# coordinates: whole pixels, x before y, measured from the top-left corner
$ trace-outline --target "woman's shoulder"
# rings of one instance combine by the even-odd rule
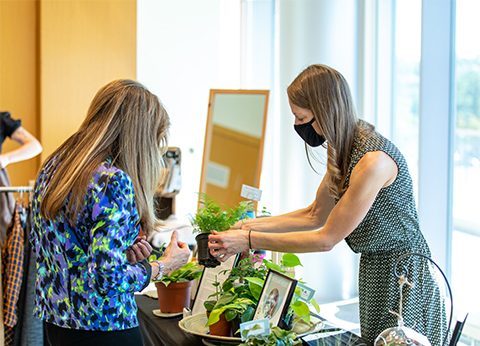
[[[99,167],[95,172],[93,178],[91,179],[86,192],[86,205],[88,206],[99,205],[110,206],[109,208],[113,208],[114,205],[121,206],[126,209],[135,209],[135,195],[132,181],[127,173],[115,166],[108,160],[101,163]]]
[[[99,167],[94,174],[92,181],[95,185],[101,189],[109,188],[120,189],[131,188],[132,184],[132,181],[130,177],[126,172],[119,168],[115,166],[109,158],[101,163]]]

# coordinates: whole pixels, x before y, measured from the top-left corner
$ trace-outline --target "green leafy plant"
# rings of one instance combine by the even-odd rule
[[[197,261],[189,261],[182,267],[177,270],[171,272],[164,275],[161,279],[156,281],[152,280],[152,282],[163,282],[167,287],[170,283],[179,282],[184,282],[191,281],[195,279],[199,279],[201,277],[203,268],[199,265]],[[164,255],[162,250],[153,249],[152,254],[148,257],[148,261],[153,261],[158,260]],[[166,243],[164,243],[159,249],[163,249]]]
[[[268,336],[262,335],[255,335],[250,337],[244,342],[238,346],[288,346],[298,345],[302,343],[300,339],[297,338],[297,334],[293,330],[287,331],[276,326],[270,328],[270,333]]]
[[[225,313],[228,322],[229,321],[240,315],[242,322],[251,320],[257,306],[269,268],[290,276],[284,268],[290,268],[302,265],[297,255],[289,253],[283,255],[280,265],[276,264],[269,260],[253,256],[245,258],[240,261],[239,265],[229,271],[229,275],[222,285],[218,282],[213,283],[217,291],[208,298],[217,298],[208,300],[204,303],[205,308],[210,314],[207,326],[217,322],[221,313]],[[303,320],[307,323],[310,323],[311,312],[307,303],[299,299],[301,290],[297,289],[295,293],[289,308],[289,314],[296,316],[293,323]],[[320,308],[313,298],[310,302],[318,312]]]
[[[238,221],[244,218],[248,218],[245,212],[254,210],[253,207],[253,202],[249,200],[240,202],[239,205],[232,208],[225,206],[221,207],[215,200],[205,193],[199,192],[200,199],[198,203],[202,205],[199,209],[197,213],[193,218],[193,233],[210,233],[213,231],[221,232],[229,229]]]
[[[218,300],[210,300],[205,302],[204,305],[206,309],[210,314],[208,319],[207,326],[214,324],[220,320],[220,315],[225,314],[226,321],[231,321],[239,316],[242,322],[250,321],[253,317],[255,303],[250,299],[242,295],[243,290],[238,287],[232,287],[230,290],[221,292]]]
[[[164,283],[167,288],[170,283],[183,282],[191,281],[195,279],[199,279],[201,277],[203,268],[199,266],[197,261],[189,261],[184,266],[177,270],[173,271],[168,274],[164,276],[159,280],[153,282],[160,282]]]
[[[279,265],[265,259],[262,260],[262,266],[260,266],[259,271],[264,275],[255,277],[245,277],[245,280],[249,282],[250,286],[249,288],[255,302],[258,303],[268,270],[271,269],[292,277],[285,268],[293,268],[297,266],[302,266],[300,259],[295,254],[287,253],[283,255]],[[289,307],[288,315],[294,315],[294,319],[293,324],[297,323],[300,319],[310,324],[310,317],[312,314],[307,303],[300,299],[300,289],[297,287]],[[308,303],[312,304],[312,305],[318,313],[321,310],[313,297]]]

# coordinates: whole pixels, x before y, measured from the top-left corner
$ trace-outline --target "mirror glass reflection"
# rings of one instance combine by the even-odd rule
[[[241,197],[242,184],[259,188],[262,162],[265,128],[267,115],[269,90],[239,90],[211,89],[210,93],[202,169],[200,191],[206,193],[221,204],[231,208],[247,198]]]

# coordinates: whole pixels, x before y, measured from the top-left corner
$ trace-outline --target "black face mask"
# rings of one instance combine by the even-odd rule
[[[312,125],[315,120],[315,118],[313,118],[310,122],[303,124],[298,125],[294,125],[295,130],[299,135],[306,143],[312,147],[317,147],[323,144],[326,140],[324,136],[323,135],[319,135],[315,130]]]

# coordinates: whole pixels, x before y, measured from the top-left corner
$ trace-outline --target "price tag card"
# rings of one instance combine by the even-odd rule
[[[262,319],[258,320],[254,320],[242,323],[240,325],[241,340],[244,341],[248,339],[249,337],[259,335],[263,335],[267,336],[270,335],[270,326],[269,319]]]
[[[262,192],[262,190],[243,184],[242,186],[241,195],[243,197],[251,200],[260,201]]]
[[[315,293],[315,290],[307,286],[300,283],[297,283],[296,290],[300,289],[300,294],[299,298],[306,302],[309,302],[313,297]]]

